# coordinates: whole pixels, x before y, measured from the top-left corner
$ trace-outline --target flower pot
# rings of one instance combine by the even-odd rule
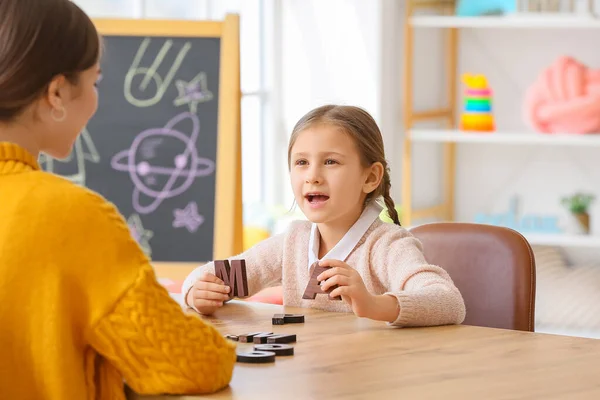
[[[577,223],[579,230],[578,228],[578,233],[582,234],[586,234],[586,235],[590,233],[590,218],[589,214],[586,212],[584,213],[574,213],[572,214]]]

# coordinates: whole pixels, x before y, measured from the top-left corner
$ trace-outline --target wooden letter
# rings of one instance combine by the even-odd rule
[[[318,262],[317,262],[311,266],[312,272],[308,284],[302,297],[304,299],[309,299],[314,300],[317,294],[328,294],[337,287],[337,285],[333,287],[326,291],[321,290],[320,283],[317,278],[321,273],[330,268],[331,267],[323,267],[318,265]],[[329,300],[341,300],[341,295],[334,298],[329,295]]]
[[[274,352],[260,351],[243,352],[237,353],[237,362],[248,363],[270,363],[275,362],[276,355]]]
[[[234,297],[247,297],[249,292],[247,278],[245,260],[231,260],[231,267],[228,260],[214,260],[215,271],[215,275],[222,280],[225,284],[231,288],[229,295],[230,299]]]
[[[231,260],[231,271],[233,278],[231,282],[234,287],[235,285],[235,296],[242,298],[247,297],[249,292],[247,278],[246,267],[245,260]]]
[[[277,335],[269,336],[267,339],[267,344],[271,344],[290,343],[296,342],[296,334],[280,334],[282,335]]]
[[[239,335],[238,336],[238,341],[242,343],[252,343],[255,336],[262,335],[271,335],[274,333],[270,332],[253,332],[255,333],[250,333]]]
[[[294,347],[290,345],[284,344],[259,344],[254,346],[254,351],[265,351],[274,352],[278,356],[290,356],[294,354]]]
[[[284,322],[285,324],[294,323],[304,323],[305,321],[304,315],[300,314],[285,314],[284,317]]]
[[[262,333],[258,335],[255,335],[252,340],[254,344],[266,344],[267,342],[268,337],[275,336],[273,333]]]
[[[272,318],[272,324],[275,325],[284,325],[285,323],[285,315],[283,314],[274,314],[274,316]]]

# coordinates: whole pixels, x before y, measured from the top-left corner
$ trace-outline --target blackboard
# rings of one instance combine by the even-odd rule
[[[41,158],[42,168],[64,176],[101,194],[116,205],[127,221],[131,232],[142,248],[154,261],[195,262],[215,259],[218,212],[235,214],[234,205],[241,199],[230,199],[217,207],[218,188],[217,176],[226,177],[219,168],[231,169],[232,156],[219,160],[219,142],[226,143],[219,135],[236,139],[240,131],[227,132],[219,125],[223,119],[222,112],[227,111],[229,118],[239,119],[236,113],[240,106],[222,110],[225,104],[222,100],[224,79],[222,35],[192,36],[193,31],[201,32],[201,23],[197,22],[186,30],[188,35],[160,35],[155,32],[164,28],[164,20],[160,29],[151,21],[140,21],[148,34],[134,34],[140,30],[138,26],[129,25],[128,34],[103,34],[102,78],[98,84],[99,108],[75,143],[70,159],[60,161]],[[123,30],[123,21],[104,21],[101,25]],[[225,256],[239,252],[239,248],[230,248]],[[234,190],[234,196],[241,196],[241,190]],[[238,185],[239,178],[229,184]]]

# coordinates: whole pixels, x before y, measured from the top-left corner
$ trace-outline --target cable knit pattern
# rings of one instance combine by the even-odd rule
[[[220,336],[215,328],[194,315],[186,315],[156,280],[149,261],[131,235],[127,224],[114,205],[95,193],[55,175],[41,171],[34,157],[15,144],[0,143],[0,325],[11,329],[0,329],[0,397],[10,399],[65,399],[124,400],[124,380],[142,394],[167,393],[182,394],[211,392],[226,385],[230,380],[235,361],[235,346]]]
[[[369,292],[376,295],[389,294],[396,297],[400,306],[400,312],[397,319],[388,323],[397,326],[427,326],[451,324],[461,324],[465,317],[465,306],[462,296],[444,269],[427,263],[423,254],[421,242],[405,229],[396,225],[382,222],[378,218],[370,227],[345,261],[359,272]],[[243,253],[232,258],[246,260],[249,291],[251,296],[263,288],[281,284],[283,288],[283,305],[319,309],[338,312],[352,312],[351,307],[343,301],[332,301],[323,295],[318,295],[315,300],[302,300],[302,295],[309,280],[308,259],[308,247],[311,224],[305,220],[292,223],[286,232],[269,238]],[[214,273],[214,266],[212,262],[195,269],[185,280],[181,292],[186,294],[204,270]]]
[[[145,267],[136,282],[119,302],[114,310],[99,322],[91,334],[90,343],[121,371],[128,385],[138,393],[208,393],[222,388],[230,382],[232,371],[231,366],[235,361],[235,346],[224,339],[215,328],[207,324],[200,325],[197,317],[192,315],[181,318],[181,309],[176,303],[169,301],[170,297],[166,290],[156,282],[153,271]]]

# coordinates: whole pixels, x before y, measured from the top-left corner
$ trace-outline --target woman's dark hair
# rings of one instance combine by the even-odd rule
[[[51,81],[57,76],[64,75],[70,83],[77,84],[80,73],[92,67],[98,62],[101,50],[100,39],[93,22],[78,6],[69,0],[0,0],[0,122],[9,122],[19,115],[46,90]]]

